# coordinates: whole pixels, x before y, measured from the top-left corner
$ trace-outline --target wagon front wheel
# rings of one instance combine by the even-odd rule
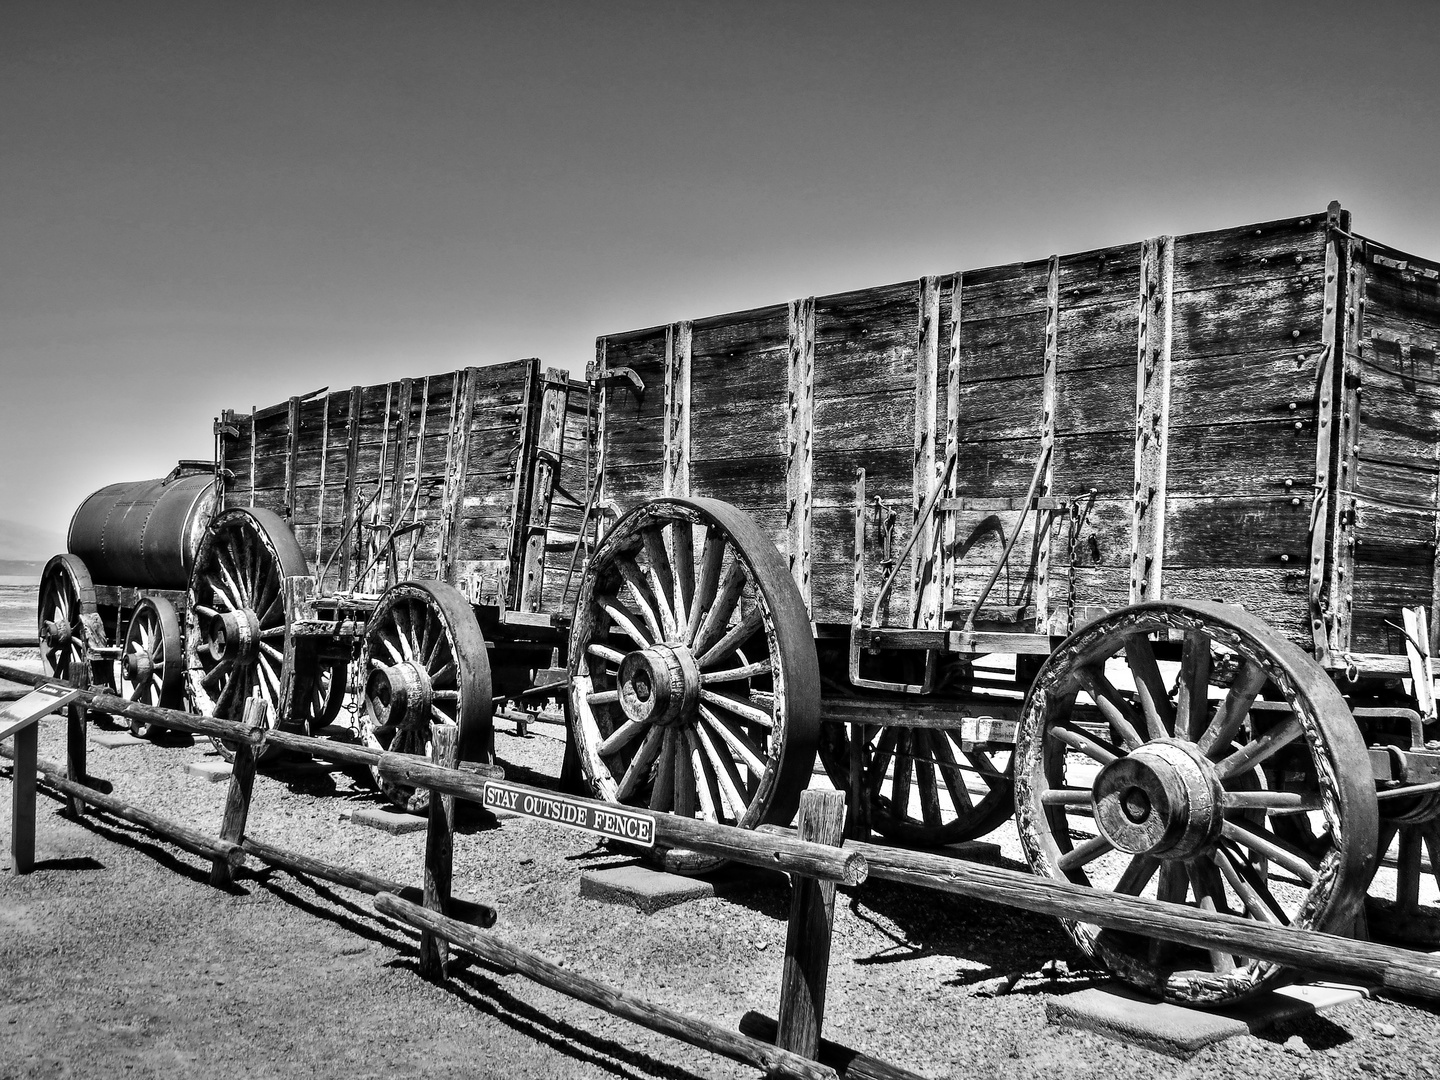
[[[120,656],[118,675],[120,696],[142,704],[174,709],[183,708],[183,656],[179,618],[173,605],[164,597],[146,597],[139,602],[130,619]],[[138,737],[149,737],[154,726],[144,721],[130,718],[130,731]]]
[[[391,587],[382,597],[366,627],[361,661],[364,678],[363,706],[356,718],[358,738],[369,747],[390,752],[429,755],[431,723],[457,726],[460,760],[489,760],[491,753],[493,704],[490,668],[484,638],[469,602],[452,585],[431,581],[407,581]],[[429,791],[391,782],[372,769],[377,784],[391,802],[417,814],[429,807]]]
[[[237,721],[242,719],[246,701],[253,697],[267,702],[277,725],[291,718],[279,715],[284,669],[284,642],[287,616],[283,579],[308,573],[306,561],[290,530],[278,516],[261,508],[233,508],[218,515],[209,525],[198,549],[190,580],[185,626],[186,685],[191,705],[201,714]],[[227,760],[233,759],[233,749],[217,739],[214,745]],[[262,760],[279,752],[267,747],[261,754]]]
[[[819,675],[808,611],[779,552],[749,516],[718,500],[670,498],[647,503],[624,516],[607,535],[590,562],[579,591],[570,640],[569,726],[582,774],[597,798],[748,828],[791,820],[811,776],[819,728]],[[676,849],[662,855],[668,869],[698,874],[720,864],[718,859]]]
[[[38,592],[37,616],[39,647],[44,674],[82,687],[90,685],[92,678],[89,662],[91,644],[105,644],[96,601],[96,593],[89,571],[78,557],[72,554],[59,554],[50,559],[41,576]]]
[[[1323,670],[1299,648],[1235,607],[1197,602],[1161,602],[1130,607],[1092,622],[1064,642],[1042,668],[1024,705],[1016,745],[1017,825],[1031,868],[1038,874],[1088,887],[1224,912],[1265,923],[1349,934],[1358,915],[1373,865],[1378,815],[1367,752],[1348,706]],[[1217,1007],[1251,996],[1286,977],[1279,965],[1217,950],[1208,952],[1079,923],[1065,924],[1078,945],[1131,984],[1175,1002]]]

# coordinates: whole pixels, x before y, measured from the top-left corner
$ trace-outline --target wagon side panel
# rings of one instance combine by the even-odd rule
[[[664,445],[665,397],[664,388],[669,327],[660,327],[600,338],[604,400],[602,424],[604,471],[601,505],[607,524],[613,523],[615,516],[663,493],[662,460]],[[625,368],[634,374],[641,388],[621,374]]]
[[[778,306],[700,320],[671,332],[668,431],[670,491],[721,499],[749,513],[782,551],[786,551],[787,381],[790,325],[786,306]],[[685,369],[688,334],[688,378]]]
[[[866,472],[865,558],[867,614],[888,569],[882,562],[889,530],[891,557],[897,557],[910,532],[914,482],[916,371],[919,354],[916,281],[814,299],[813,311],[813,435],[811,551],[812,609],[816,622],[850,622],[854,591],[855,528],[854,523],[856,469]],[[902,566],[881,619],[892,624],[908,625],[910,588],[909,566]],[[895,514],[893,530],[887,526],[890,512]]]
[[[1169,401],[1163,579],[1166,596],[1237,603],[1259,614],[1296,643],[1311,644],[1309,569],[1323,378],[1328,368],[1324,362],[1326,217],[1319,215],[1174,238],[1170,290]]]
[[[592,481],[597,448],[594,442],[597,429],[596,400],[589,385],[572,380],[567,398],[559,468],[552,490],[546,540],[541,609],[552,614],[568,614],[571,610],[585,565],[583,546],[577,555],[575,546],[581,542],[582,531],[593,538],[592,522],[596,512]]]
[[[1440,467],[1440,266],[1367,241],[1355,248],[1353,276],[1363,299],[1357,322],[1359,331],[1350,345],[1357,388],[1357,427],[1353,460],[1354,476],[1342,505],[1347,511],[1352,577],[1347,641],[1351,652],[1404,655],[1401,608],[1422,606],[1429,611],[1432,635],[1436,626],[1436,504]]]

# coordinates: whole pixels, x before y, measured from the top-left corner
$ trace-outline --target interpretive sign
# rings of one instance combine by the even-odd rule
[[[63,707],[81,696],[82,690],[57,684],[41,684],[30,693],[18,699],[0,711],[0,739],[7,738],[20,729],[44,715]]]
[[[646,847],[653,847],[655,843],[655,824],[652,816],[644,812],[617,806],[535,791],[492,780],[485,785],[484,804],[487,808],[512,812]]]

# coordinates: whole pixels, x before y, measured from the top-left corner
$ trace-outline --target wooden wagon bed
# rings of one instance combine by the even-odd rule
[[[822,634],[852,626],[875,641],[972,651],[1040,651],[1093,616],[1150,598],[1190,598],[1245,606],[1332,668],[1403,669],[1402,607],[1436,608],[1437,435],[1440,431],[1440,277],[1436,266],[1352,234],[1348,213],[1334,205],[1325,213],[939,276],[603,337],[596,343],[600,373],[632,368],[646,390],[609,378],[601,391],[602,498],[624,508],[657,495],[694,493],[724,499],[752,513],[784,552]],[[893,595],[874,600],[916,527],[920,535],[896,573]]]

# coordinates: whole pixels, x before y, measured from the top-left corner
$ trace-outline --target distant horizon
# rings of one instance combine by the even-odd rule
[[[1338,198],[1365,236],[1423,258],[1440,258],[1440,85],[1419,77],[1440,53],[1440,4],[1381,0],[1356,15],[1346,3],[1215,3],[1184,8],[1112,3],[711,5],[625,0],[599,5],[543,0],[520,6],[317,0],[237,6],[174,0],[18,0],[0,9],[0,132],[8,151],[0,179],[0,371],[0,518],[60,533],[84,496],[109,483],[163,476],[179,459],[211,457],[213,416],[305,393],[529,356],[580,372],[599,335],[938,274],[1314,213]]]

